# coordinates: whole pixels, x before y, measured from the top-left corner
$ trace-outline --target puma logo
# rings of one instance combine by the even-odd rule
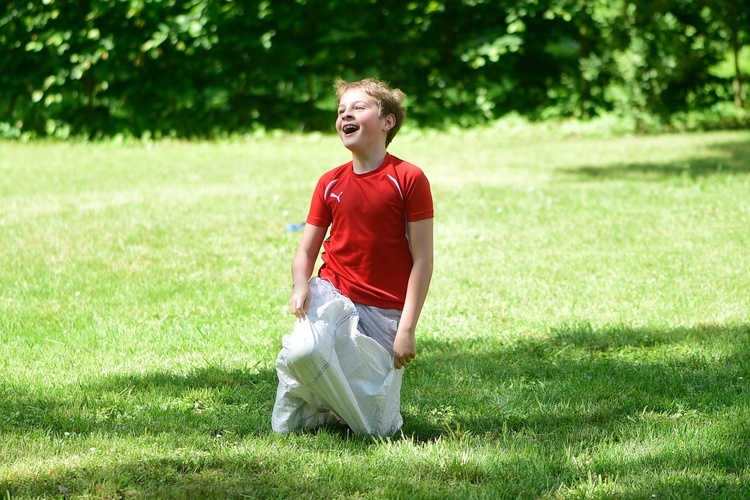
[[[340,198],[343,194],[343,191],[338,194],[338,195],[332,192],[331,194],[330,192],[330,197],[335,198],[339,203],[341,202]]]

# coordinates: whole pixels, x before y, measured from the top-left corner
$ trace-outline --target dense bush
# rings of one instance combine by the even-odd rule
[[[708,127],[748,124],[743,107],[750,95],[740,72],[750,64],[750,51],[742,48],[750,33],[750,0],[709,0],[701,3],[684,0],[541,0],[533,2],[510,0],[453,0],[410,2],[399,0],[50,0],[7,0],[0,9],[0,43],[6,56],[0,59],[0,136],[11,137],[26,134],[108,136],[115,134],[206,137],[266,129],[311,130],[330,128],[333,106],[331,88],[335,79],[380,76],[407,92],[411,118],[422,125],[477,124],[514,112],[530,118],[588,118],[612,114],[634,121],[636,129],[677,126],[675,120]]]

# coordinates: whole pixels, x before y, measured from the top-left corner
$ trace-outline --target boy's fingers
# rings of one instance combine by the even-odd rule
[[[402,356],[398,357],[394,357],[394,365],[396,369],[400,369],[403,368],[415,358],[415,356],[407,354],[407,355]]]
[[[302,301],[290,300],[290,313],[301,319],[305,318],[305,313]]]

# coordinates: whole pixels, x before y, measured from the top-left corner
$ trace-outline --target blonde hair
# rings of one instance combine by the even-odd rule
[[[391,114],[395,117],[395,124],[388,132],[386,138],[386,147],[391,143],[406,117],[406,111],[403,105],[405,94],[399,89],[392,89],[386,83],[374,78],[367,78],[362,80],[354,82],[347,82],[343,80],[337,80],[335,86],[337,97],[337,101],[340,101],[343,95],[347,92],[353,90],[363,91],[374,99],[375,99],[379,107],[379,117],[383,118]]]

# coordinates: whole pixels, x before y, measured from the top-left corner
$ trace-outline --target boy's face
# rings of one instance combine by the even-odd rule
[[[377,101],[367,93],[359,90],[350,90],[343,94],[339,102],[338,113],[336,124],[336,129],[345,147],[355,153],[365,153],[384,146],[387,133],[396,121],[392,115],[383,118],[379,116],[380,111]]]

